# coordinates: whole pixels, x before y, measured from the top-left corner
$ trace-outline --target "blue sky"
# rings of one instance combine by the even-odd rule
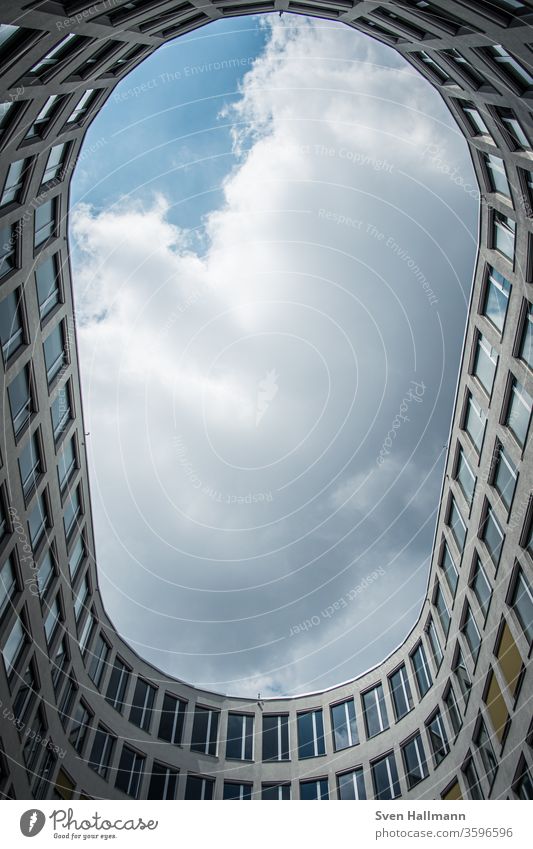
[[[192,227],[200,224],[201,216],[221,202],[220,183],[233,165],[231,122],[218,116],[224,105],[236,101],[239,96],[238,87],[244,73],[264,46],[268,34],[258,17],[243,17],[220,21],[191,33],[164,47],[128,75],[115,90],[107,107],[89,130],[85,144],[86,151],[97,145],[100,153],[83,162],[73,186],[72,203],[83,200],[100,209],[135,189],[135,197],[147,199],[155,192],[166,192],[174,204],[168,219],[181,226]]]
[[[143,655],[178,677],[224,692],[263,695],[309,691],[351,678],[383,658],[410,630],[423,602],[476,246],[478,200],[467,147],[437,93],[391,50],[339,24],[286,15],[226,20],[172,43],[126,77],[90,129],[75,177],[70,217],[75,291],[100,585],[106,607],[123,636]]]

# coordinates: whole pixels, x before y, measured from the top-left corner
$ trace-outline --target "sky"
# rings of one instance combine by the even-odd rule
[[[71,197],[70,239],[99,580],[104,606],[123,637],[146,659],[183,680],[227,694],[275,696],[314,691],[351,679],[383,659],[411,631],[424,599],[477,242],[479,198],[466,143],[436,91],[391,49],[341,24],[285,14],[222,20],[182,37],[156,52],[121,82],[89,130],[74,178]]]

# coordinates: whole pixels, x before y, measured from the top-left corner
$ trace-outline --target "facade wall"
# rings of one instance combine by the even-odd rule
[[[9,104],[0,126],[0,187],[14,183],[12,163],[25,159],[24,178],[0,204],[0,313],[11,318],[4,346],[1,401],[5,422],[0,438],[0,491],[2,514],[0,605],[0,792],[5,798],[122,798],[167,793],[169,797],[222,796],[229,781],[247,784],[245,792],[260,798],[265,784],[288,784],[293,798],[302,798],[302,780],[327,779],[329,798],[339,798],[339,775],[361,769],[358,787],[369,798],[532,798],[532,671],[528,667],[533,635],[533,578],[531,442],[528,438],[533,390],[533,362],[521,348],[532,297],[533,173],[531,44],[532,3],[488,2],[300,2],[219,3],[104,0],[100,3],[3,1],[0,23],[19,27],[0,43],[1,103]],[[328,690],[294,698],[257,701],[204,692],[168,676],[146,663],[122,640],[105,613],[98,590],[67,237],[68,186],[86,129],[119,80],[163,42],[226,15],[253,14],[274,9],[337,19],[393,46],[437,87],[469,142],[481,193],[480,241],[426,598],[418,621],[402,646],[378,666],[353,681]],[[261,731],[269,714],[288,716],[290,760],[265,763]],[[321,711],[326,753],[299,758],[297,717],[312,709]],[[228,717],[235,713],[253,717],[253,757],[227,759]],[[353,704],[359,742],[335,752],[331,707],[346,700]],[[196,708],[211,708],[219,719],[214,754],[200,753],[191,745]],[[381,683],[389,726],[374,737],[367,732],[363,714],[363,694]],[[165,694],[172,694],[184,702],[182,735],[172,744],[158,737]],[[389,678],[403,664],[412,696],[412,710],[396,721]],[[145,731],[129,719],[139,678],[156,688]],[[37,282],[49,257],[57,261],[60,281],[57,303],[39,304]],[[408,783],[404,747],[418,733],[426,766],[424,779]],[[117,656],[130,671],[120,710],[106,699]],[[37,433],[42,464],[23,489],[19,463]],[[89,764],[101,738],[100,727],[115,738],[106,775],[101,775]],[[510,295],[504,323],[486,318],[487,288]],[[62,491],[58,479],[58,458],[74,437],[76,461]],[[498,491],[499,469],[507,459],[517,472],[512,502]],[[423,695],[417,684],[414,653],[422,644],[432,685]],[[43,184],[50,148],[67,142],[66,157],[53,177]],[[43,345],[63,324],[63,348],[55,365],[45,361]],[[478,451],[468,412],[470,396],[483,412],[484,436]],[[472,500],[458,481],[460,450],[477,480]],[[20,378],[26,368],[31,385],[31,408],[12,419],[24,393]],[[89,675],[104,638],[108,647],[97,687]],[[32,543],[29,527],[37,528],[35,504],[46,504],[46,526]],[[465,525],[465,541],[459,546],[452,531],[455,505]],[[454,593],[445,574],[445,544],[458,574]],[[53,572],[39,589],[36,575],[51,552]],[[478,557],[487,577],[487,587],[476,592],[473,582]],[[87,578],[89,590],[77,622],[73,602]],[[122,759],[124,746],[137,753],[140,778]],[[80,510],[67,534],[63,523],[78,492]],[[90,717],[84,736],[77,728],[78,705],[85,705]],[[447,740],[443,747],[429,727],[437,714]],[[493,387],[482,385],[491,359],[497,359]],[[151,781],[155,763],[170,768],[165,781]],[[68,566],[82,538],[85,552],[76,569]],[[443,658],[429,642],[429,620],[433,622]],[[503,536],[501,551],[494,553],[494,518]],[[438,612],[439,590],[447,605],[451,624]],[[45,211],[50,200],[56,203],[49,228]],[[457,667],[460,652],[470,686]],[[375,762],[392,754],[388,769]],[[76,113],[87,89],[94,92]],[[35,230],[46,238],[35,248]],[[57,95],[47,116],[41,111]],[[476,357],[480,332],[484,348]],[[57,625],[50,627],[57,603]],[[450,688],[458,711],[450,707]]]

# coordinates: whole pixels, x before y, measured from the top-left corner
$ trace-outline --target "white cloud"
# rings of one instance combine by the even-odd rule
[[[409,609],[423,592],[432,516],[438,491],[438,451],[453,392],[464,290],[453,279],[464,282],[475,249],[459,220],[473,213],[473,202],[425,159],[423,152],[448,127],[444,140],[449,155],[469,169],[466,153],[438,96],[391,52],[354,32],[310,21],[291,27],[270,17],[267,47],[243,81],[240,100],[223,114],[235,121],[235,161],[223,184],[223,203],[204,218],[206,252],[196,253],[191,233],[173,224],[171,198],[156,196],[151,203],[123,199],[104,211],[83,203],[71,211],[76,296],[101,582],[107,606],[120,629],[158,663],[185,678],[213,682],[225,690],[281,692],[349,677],[379,658],[411,625],[398,618],[385,638],[369,616],[356,659],[349,625],[358,605],[288,646],[289,627],[340,596],[379,562],[396,564],[366,603],[372,610],[396,595]],[[404,392],[415,373],[429,386],[420,416],[402,430],[402,443],[386,468],[367,475]],[[405,263],[386,247],[389,235],[408,248],[442,299],[441,312],[434,310]],[[440,320],[452,350],[436,346]],[[263,389],[275,371],[276,392]],[[448,249],[463,257],[455,268]],[[380,239],[368,229],[374,223],[384,237]],[[404,465],[414,449],[417,464]],[[446,208],[451,203],[459,221]]]

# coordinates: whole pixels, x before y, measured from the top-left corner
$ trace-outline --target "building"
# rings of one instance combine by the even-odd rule
[[[533,671],[527,666],[533,643],[533,516],[530,425],[533,390],[532,332],[533,262],[532,0],[398,0],[386,3],[343,0],[229,0],[63,0],[3,0],[0,35],[0,187],[0,316],[4,426],[0,439],[0,702],[0,793],[6,798],[387,799],[533,798]],[[426,598],[420,618],[401,647],[375,668],[350,683],[305,696],[257,702],[205,692],[167,676],[144,661],[116,633],[103,608],[97,583],[66,227],[69,183],[87,126],[119,80],[163,42],[220,17],[283,10],[340,20],[394,47],[438,89],[468,140],[481,192],[480,243]]]

